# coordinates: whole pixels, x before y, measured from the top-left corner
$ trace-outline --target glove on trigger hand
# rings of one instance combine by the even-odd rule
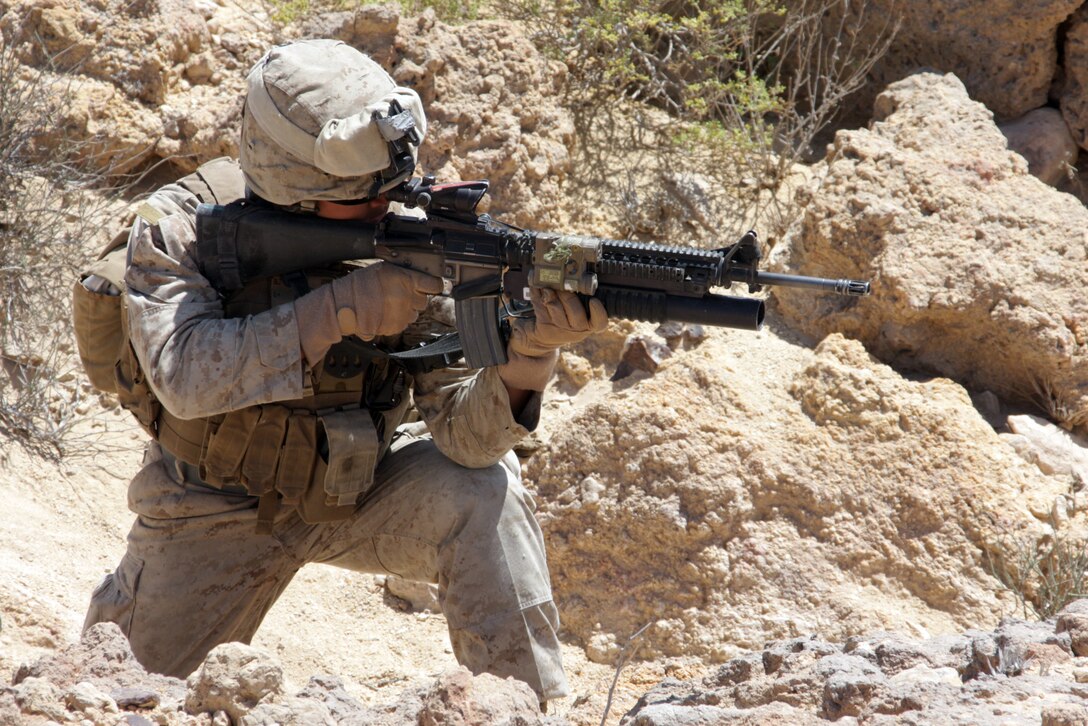
[[[300,343],[307,362],[312,366],[323,359],[329,348],[346,336],[355,335],[367,341],[380,336],[398,334],[415,321],[428,304],[429,296],[442,292],[442,279],[417,271],[405,269],[380,261],[356,270],[297,299],[294,306],[298,320]]]
[[[530,293],[536,319],[517,319],[513,321],[510,338],[507,345],[508,362],[498,367],[500,377],[507,386],[517,389],[543,391],[553,371],[560,347],[579,342],[607,328],[607,313],[602,303],[594,298],[589,298],[588,311],[577,294],[545,288],[533,288]]]

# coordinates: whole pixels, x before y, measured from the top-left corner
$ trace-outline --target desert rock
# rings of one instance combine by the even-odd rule
[[[812,352],[768,337],[736,334],[725,347],[713,332],[702,346],[666,359],[653,377],[615,390],[612,396],[588,407],[552,433],[548,447],[529,462],[529,478],[537,485],[557,598],[566,629],[587,644],[591,659],[614,660],[630,635],[647,623],[655,623],[640,639],[642,656],[694,654],[718,662],[745,648],[757,648],[767,639],[811,633],[834,639],[893,625],[917,632],[941,632],[996,620],[1005,606],[984,563],[996,550],[999,533],[1008,530],[1041,536],[1051,530],[1041,520],[1068,485],[1025,462],[974,410],[964,389],[947,379],[911,383],[869,356],[860,343],[832,334]],[[755,359],[776,361],[771,375],[751,364]],[[596,482],[591,498],[580,482]]]
[[[923,73],[892,85],[877,101],[878,119],[870,129],[838,132],[819,185],[803,195],[804,213],[786,247],[790,267],[805,274],[858,277],[873,280],[873,296],[865,299],[817,296],[776,287],[778,314],[816,338],[834,330],[863,341],[872,353],[897,366],[951,377],[972,388],[993,390],[1004,398],[1032,401],[1050,418],[1069,427],[1088,423],[1088,299],[1080,292],[1088,287],[1088,210],[1072,196],[1059,193],[1029,175],[1021,157],[1010,153],[987,108],[969,99],[962,84],[952,76]]]
[[[1060,111],[1053,108],[1040,108],[1029,112],[1020,118],[1000,125],[1001,130],[1008,140],[1009,148],[1023,156],[1028,163],[1030,173],[1053,186],[1069,178],[1077,160],[1078,146]]]
[[[1052,81],[1057,71],[1059,26],[1082,4],[1082,0],[1041,0],[1030,3],[978,0],[959,2],[945,0],[929,3],[901,3],[894,0],[877,0],[849,7],[847,25],[852,40],[862,48],[870,47],[891,28],[898,28],[887,54],[876,62],[864,91],[852,99],[863,117],[868,116],[874,94],[884,87],[924,68],[951,73],[962,79],[971,97],[983,103],[1001,119],[1013,119],[1046,104]],[[842,10],[833,8],[828,28],[837,28]],[[856,17],[861,9],[867,22],[859,24]]]
[[[1062,114],[1080,147],[1088,150],[1088,69],[1085,64],[1088,59],[1088,9],[1082,5],[1069,20],[1064,39],[1063,73],[1061,77],[1060,100]]]
[[[1088,441],[1085,437],[1072,434],[1037,416],[1029,415],[1017,415],[1008,417],[1008,427],[1013,433],[1026,439],[1032,450],[1034,460],[1044,473],[1070,476],[1077,488],[1082,488],[1088,481]]]
[[[904,72],[930,49],[967,83],[931,74],[903,81],[882,98],[874,129],[841,133],[829,161],[815,170],[800,235],[774,251],[799,272],[874,278],[877,295],[839,308],[819,296],[780,294],[762,333],[613,322],[608,331],[563,354],[556,378],[526,472],[549,543],[573,695],[543,716],[527,686],[456,669],[441,612],[409,612],[392,594],[434,611],[440,591],[328,568],[304,568],[271,611],[252,645],[228,644],[215,651],[188,683],[144,672],[115,626],[79,631],[91,589],[117,563],[131,519],[123,498],[145,436],[116,412],[78,424],[111,429],[116,436],[64,463],[45,462],[0,439],[0,485],[3,489],[0,661],[14,678],[0,687],[0,723],[189,726],[279,724],[597,724],[620,655],[635,655],[620,681],[610,723],[666,674],[679,679],[652,691],[627,721],[640,724],[904,722],[943,713],[1057,725],[1084,722],[1088,610],[1076,603],[1045,624],[999,620],[1020,603],[992,575],[1011,569],[1004,538],[1043,544],[1083,526],[1083,493],[1070,494],[1069,452],[1045,453],[1024,434],[996,434],[1013,409],[1007,399],[1026,370],[1048,373],[1027,392],[1076,413],[1077,368],[1084,369],[1084,211],[1029,175],[1031,151],[1015,141],[1011,154],[980,94],[1003,121],[1040,106],[1060,19],[1077,3],[1048,2],[1013,9],[977,4],[904,9],[904,44],[889,56],[890,73]],[[295,27],[278,27],[260,3],[213,0],[140,1],[0,0],[0,26],[29,79],[40,72],[57,86],[62,127],[96,161],[120,171],[170,160],[170,178],[213,156],[233,154],[244,73],[267,47],[290,36],[331,35],[364,49],[424,96],[433,127],[420,167],[445,179],[488,177],[496,216],[529,227],[729,243],[730,187],[714,184],[699,165],[616,144],[652,112],[628,104],[599,110],[584,142],[602,152],[598,167],[577,156],[563,64],[542,56],[517,24],[491,21],[453,25],[388,4],[315,14]],[[650,341],[646,369],[610,382],[627,339]],[[66,64],[53,76],[46,58],[59,54]],[[660,180],[660,190],[646,194],[645,179]],[[1075,83],[1062,103],[1074,107]]]
[[[117,175],[158,160],[168,160],[180,171],[189,171],[212,157],[237,154],[237,130],[245,72],[272,42],[272,28],[264,12],[213,3],[194,4],[182,1],[81,3],[70,0],[21,0],[1,5],[0,30],[25,65],[47,73],[64,72],[55,80],[66,144],[80,143],[80,157],[93,167]]]
[[[475,676],[462,667],[413,684],[393,700],[369,709],[345,692],[340,678],[315,675],[303,690],[290,694],[278,659],[264,651],[236,642],[216,647],[186,683],[178,679],[148,674],[135,662],[126,640],[116,625],[107,622],[90,628],[80,642],[53,656],[46,656],[24,671],[11,688],[0,688],[0,723],[34,726],[78,721],[97,726],[156,723],[166,726],[205,726],[224,722],[244,726],[409,726],[451,724],[529,726],[568,726],[566,719],[543,716],[532,690],[525,684],[488,675]],[[115,689],[117,682],[130,684]]]
[[[1007,726],[1084,723],[1088,716],[1088,688],[1074,680],[1068,641],[1055,631],[1054,621],[1035,623],[1006,619],[992,632],[977,631],[922,640],[876,634],[835,645],[804,638],[769,644],[763,651],[763,667],[751,667],[751,656],[731,660],[700,681],[666,680],[646,694],[621,721],[622,726],[679,726],[683,724],[816,724],[852,717],[865,724],[903,724],[965,723]],[[1044,661],[1036,654],[1050,648],[1063,655],[1055,661]],[[888,658],[889,651],[917,654],[909,658]],[[980,650],[991,655],[980,661]]]

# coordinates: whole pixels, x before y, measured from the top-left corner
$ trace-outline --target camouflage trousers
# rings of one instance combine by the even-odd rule
[[[211,648],[228,641],[249,642],[268,611],[302,565],[316,561],[360,572],[395,575],[437,584],[456,660],[473,671],[514,677],[529,684],[545,701],[568,693],[557,640],[558,615],[552,599],[542,535],[533,515],[535,504],[521,483],[518,462],[511,452],[500,463],[485,469],[465,469],[446,458],[428,438],[400,437],[378,467],[373,492],[350,519],[308,525],[291,509],[279,512],[272,535],[257,535],[255,499],[231,496],[186,481],[188,468],[152,443],[129,489],[129,507],[138,515],[119,566],[95,589],[84,628],[103,621],[115,621],[129,638],[136,657],[149,670],[183,678],[197,668]]]

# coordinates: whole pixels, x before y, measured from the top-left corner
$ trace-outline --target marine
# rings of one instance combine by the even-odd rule
[[[399,86],[377,63],[347,44],[318,38],[272,48],[249,72],[238,163],[224,158],[156,191],[141,207],[127,237],[121,301],[124,339],[117,367],[117,393],[151,434],[141,467],[128,488],[128,506],[136,515],[121,562],[93,592],[84,627],[110,620],[122,627],[140,663],[156,672],[184,678],[221,642],[251,640],[268,611],[304,564],[319,563],[437,584],[454,654],[469,670],[524,680],[544,702],[568,694],[557,634],[559,626],[541,532],[512,447],[539,425],[541,399],[562,346],[579,342],[608,325],[603,305],[593,299],[587,308],[572,292],[534,291],[534,317],[514,321],[504,365],[473,370],[460,365],[407,365],[394,356],[451,329],[453,321],[440,279],[380,262],[340,265],[257,280],[226,294],[202,276],[194,222],[199,202],[227,203],[244,195],[295,213],[334,219],[376,221],[390,210],[405,213],[383,195],[413,173],[428,121],[413,89]],[[367,622],[335,625],[362,638]]]

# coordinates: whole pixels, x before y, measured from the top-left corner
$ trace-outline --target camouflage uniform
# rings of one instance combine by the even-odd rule
[[[533,517],[534,501],[521,484],[519,464],[509,449],[537,425],[541,397],[535,393],[517,421],[511,414],[508,395],[495,369],[448,368],[419,374],[412,380],[414,403],[431,436],[397,436],[377,467],[374,488],[348,519],[308,525],[291,506],[280,509],[271,535],[256,535],[257,498],[208,486],[194,469],[152,442],[129,490],[129,506],[137,515],[121,565],[94,592],[85,627],[106,620],[118,623],[128,636],[138,659],[151,670],[183,678],[197,667],[209,650],[221,642],[250,640],[264,616],[301,566],[311,561],[437,583],[455,655],[470,670],[523,679],[545,700],[567,694],[557,637],[558,617],[552,598],[541,532]],[[194,220],[196,196],[169,185],[149,198],[155,224],[138,218],[130,238],[127,300],[131,341],[161,403],[178,418],[203,417],[265,403],[303,398],[311,389],[311,373],[300,352],[297,320],[290,303],[242,318],[225,318],[221,298],[196,268]],[[422,319],[399,339],[382,341],[404,346],[427,325]]]

